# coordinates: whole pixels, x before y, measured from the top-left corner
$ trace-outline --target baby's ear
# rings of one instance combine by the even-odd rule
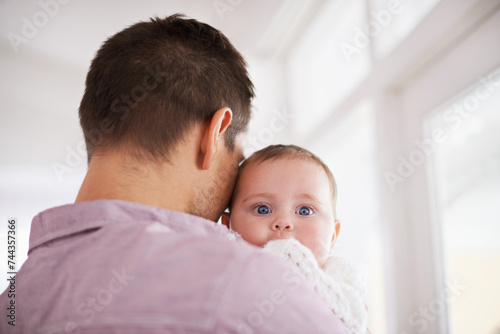
[[[221,223],[227,227],[230,228],[230,214],[228,212],[224,212],[221,217]]]
[[[332,250],[335,244],[339,234],[341,225],[339,220],[335,219],[335,223],[334,221],[335,227],[335,232],[333,236],[331,246],[330,251]]]

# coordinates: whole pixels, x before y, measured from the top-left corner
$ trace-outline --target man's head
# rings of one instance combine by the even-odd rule
[[[89,164],[89,170],[76,201],[110,198],[129,200],[195,214],[216,221],[228,203],[242,154],[241,142],[250,118],[250,105],[254,95],[253,86],[247,72],[244,59],[221,32],[206,24],[178,15],[173,15],[163,19],[157,18],[135,24],[109,38],[100,48],[92,62],[86,81],[86,89],[79,108],[80,121],[86,142]]]
[[[79,108],[80,121],[86,142],[89,162],[94,154],[100,154],[110,150],[124,148],[141,161],[166,161],[178,142],[194,124],[207,122],[219,108],[228,107],[232,112],[232,121],[225,134],[225,141],[228,148],[233,150],[236,134],[246,130],[250,117],[250,104],[254,95],[253,86],[248,76],[244,59],[221,32],[206,24],[178,15],[173,15],[163,19],[155,18],[150,21],[137,23],[114,35],[105,42],[95,56],[87,76],[85,93]]]
[[[335,210],[337,193],[336,183],[330,170],[317,156],[302,148],[292,145],[273,145],[256,152],[242,163],[230,205],[230,215],[223,216],[223,222],[242,235],[243,239],[257,246],[264,246],[268,241],[280,238],[294,238],[313,251],[320,264],[324,262],[339,233],[340,225],[336,218]]]

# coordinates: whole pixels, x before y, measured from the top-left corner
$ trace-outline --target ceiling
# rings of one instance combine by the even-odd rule
[[[77,115],[78,104],[83,93],[86,73],[93,56],[104,40],[125,27],[141,20],[146,20],[154,16],[167,16],[178,12],[207,23],[222,31],[250,63],[255,59],[277,59],[285,54],[326,0],[303,1],[285,0],[216,0],[148,1],[126,0],[93,0],[81,1],[59,0],[0,0],[0,116],[0,168],[39,164],[41,169],[50,169],[51,162],[64,160],[68,153],[82,138]]]
[[[2,56],[12,50],[6,37],[11,32],[22,36],[26,20],[32,23],[40,23],[37,31],[27,44],[20,44],[19,53],[35,53],[59,61],[81,65],[87,63],[104,39],[129,25],[141,20],[146,20],[154,16],[164,16],[180,13],[207,23],[222,31],[244,55],[268,56],[276,51],[276,46],[290,41],[290,30],[297,30],[325,1],[261,0],[217,0],[213,1],[201,0],[164,1],[156,0],[145,1],[129,0],[89,0],[85,1],[55,0],[32,1],[0,0],[0,29],[2,37]],[[41,3],[52,4],[44,9]],[[39,14],[46,12],[50,15]]]

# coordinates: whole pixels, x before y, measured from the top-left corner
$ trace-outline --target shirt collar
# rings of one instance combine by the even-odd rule
[[[100,199],[102,200],[75,203],[49,209],[38,214],[32,221],[28,254],[35,248],[53,240],[107,225],[128,221],[156,221],[175,231],[209,235],[221,235],[226,236],[230,234],[238,235],[234,232],[230,231],[227,227],[197,216],[138,203],[119,200]]]

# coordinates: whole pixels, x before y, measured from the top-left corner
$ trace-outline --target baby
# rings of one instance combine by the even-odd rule
[[[349,333],[366,333],[367,323],[367,312],[363,299],[366,293],[362,276],[356,266],[341,258],[329,255],[341,228],[335,212],[337,192],[336,183],[330,170],[317,156],[302,148],[292,145],[273,145],[256,152],[243,162],[240,168],[228,213],[223,214],[222,223],[240,234],[243,239],[297,265],[320,293],[331,308],[334,314],[344,322]]]

